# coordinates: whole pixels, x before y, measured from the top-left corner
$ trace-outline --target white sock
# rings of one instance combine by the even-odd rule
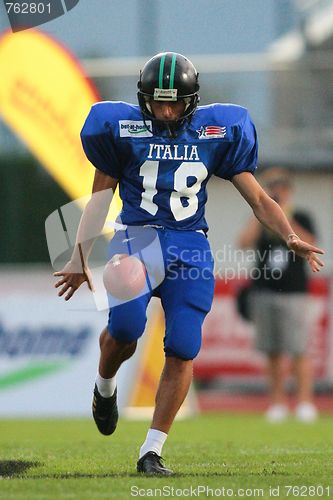
[[[149,451],[153,451],[157,453],[157,455],[161,456],[162,449],[168,435],[161,431],[154,429],[149,429],[147,434],[146,439],[140,449],[139,458],[140,458],[144,455]]]
[[[116,378],[115,376],[111,378],[107,379],[101,377],[98,372],[95,381],[99,392],[102,397],[106,398],[111,397],[114,393],[116,386]]]

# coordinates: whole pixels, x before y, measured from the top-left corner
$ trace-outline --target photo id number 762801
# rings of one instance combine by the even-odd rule
[[[6,2],[6,9],[8,14],[24,14],[28,15],[41,14],[51,14],[51,3],[46,4],[41,2],[25,2],[21,3],[17,2]]]
[[[313,497],[317,498],[322,497],[326,497],[330,496],[330,486],[316,485],[285,485],[285,496],[288,497],[307,497],[305,498]]]

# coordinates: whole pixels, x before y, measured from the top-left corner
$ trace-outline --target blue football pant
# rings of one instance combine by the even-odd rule
[[[143,334],[147,322],[146,309],[152,296],[160,297],[165,316],[166,327],[164,341],[165,356],[173,356],[187,360],[195,358],[199,352],[201,346],[202,326],[204,320],[211,307],[214,289],[213,260],[208,241],[204,233],[193,231],[180,231],[164,229],[157,229],[158,235],[163,254],[165,270],[165,276],[161,284],[155,289],[135,299],[111,308],[109,314],[108,330],[112,337],[123,342],[134,342]]]

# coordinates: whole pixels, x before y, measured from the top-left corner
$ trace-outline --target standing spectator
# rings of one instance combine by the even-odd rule
[[[317,418],[317,410],[313,403],[313,380],[311,362],[307,353],[308,326],[305,312],[306,308],[308,279],[306,271],[305,261],[290,251],[284,241],[262,226],[254,216],[242,232],[239,243],[242,249],[255,247],[257,275],[254,280],[251,294],[252,316],[256,329],[256,347],[267,355],[271,402],[266,414],[267,419],[272,422],[279,422],[287,418],[289,411],[286,399],[284,369],[285,356],[289,355],[292,360],[292,366],[297,386],[297,405],[294,414],[299,421],[312,422]],[[311,244],[315,244],[315,233],[314,226],[308,214],[293,207],[292,200],[292,184],[290,174],[283,168],[274,167],[266,171],[261,178],[266,191],[281,207],[298,236],[303,240]]]

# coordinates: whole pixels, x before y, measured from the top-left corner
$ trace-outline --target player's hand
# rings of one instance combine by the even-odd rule
[[[55,283],[55,288],[60,288],[58,294],[61,298],[65,293],[65,300],[68,301],[73,295],[83,282],[87,282],[88,286],[91,291],[94,291],[92,280],[92,276],[90,271],[88,267],[84,266],[85,267],[73,264],[70,260],[65,266],[62,270],[54,273],[53,275],[56,277],[62,277],[59,281]]]
[[[324,265],[323,261],[319,258],[317,254],[324,254],[323,250],[312,245],[302,240],[296,236],[289,238],[287,244],[289,249],[293,250],[298,256],[305,258],[308,262],[313,272],[318,272]]]

